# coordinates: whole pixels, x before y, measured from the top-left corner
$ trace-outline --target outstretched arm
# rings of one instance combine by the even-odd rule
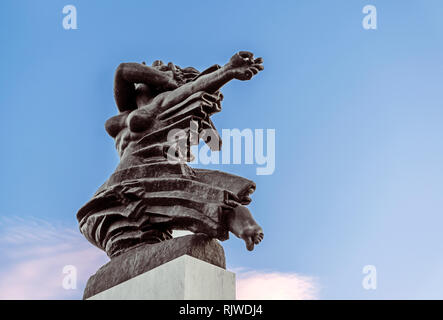
[[[245,80],[249,80],[256,74],[263,69],[262,62],[263,62],[262,58],[254,59],[252,52],[240,51],[233,56],[228,63],[221,68],[211,73],[201,76],[196,80],[188,83],[166,94],[161,94],[154,99],[154,103],[158,103],[163,110],[168,108],[182,101],[196,92],[203,91],[207,92],[211,94],[217,91],[228,82],[234,79]]]
[[[152,109],[159,113],[183,101],[196,92],[204,91],[211,94],[216,92],[226,83],[234,79],[245,80],[250,80],[256,74],[263,69],[262,62],[262,58],[254,59],[252,53],[244,51],[240,51],[232,57],[228,63],[216,71],[201,76],[194,81],[187,83],[172,91],[164,92],[155,97],[153,101],[147,105],[131,112],[127,120],[128,125],[131,131],[135,132],[139,132],[144,130],[146,126],[146,121],[152,117]]]
[[[172,76],[167,73],[145,65],[137,63],[123,63],[118,66],[115,73],[114,88],[114,95],[119,111],[123,112],[124,111],[136,109],[137,107],[135,100],[135,83],[144,83],[148,85],[160,86],[171,90],[177,88]]]

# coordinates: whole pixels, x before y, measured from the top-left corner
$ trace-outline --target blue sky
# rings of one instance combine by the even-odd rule
[[[215,63],[224,64],[238,50],[248,50],[264,58],[265,70],[250,82],[233,81],[224,87],[223,111],[212,118],[218,128],[276,129],[276,168],[273,175],[257,176],[253,165],[209,166],[253,179],[258,184],[250,209],[265,230],[265,241],[252,253],[246,251],[243,243],[234,237],[224,243],[229,267],[266,273],[297,274],[315,279],[316,297],[324,299],[400,299],[443,298],[442,212],[443,170],[443,103],[441,98],[443,67],[442,19],[443,4],[438,0],[417,1],[331,0],[301,1],[70,1],[1,1],[0,8],[0,89],[1,182],[0,227],[0,279],[10,278],[27,260],[26,249],[41,240],[47,249],[56,240],[62,244],[71,241],[77,227],[75,214],[114,170],[118,162],[113,140],[105,132],[103,123],[117,112],[113,97],[113,73],[120,62],[161,60],[202,70]],[[362,29],[362,8],[368,4],[377,6],[378,30]],[[78,30],[64,30],[62,8],[69,3],[77,7]],[[377,267],[377,290],[364,290],[361,284],[365,264]],[[101,257],[81,275],[86,279],[105,259]],[[88,252],[99,251],[77,237],[78,244]],[[1,285],[1,296],[6,297],[15,284]],[[27,278],[30,291],[39,289],[31,285],[38,273]],[[81,298],[81,286],[68,297]],[[38,237],[50,228],[48,238]],[[45,250],[47,260],[55,251]],[[50,273],[48,277],[60,278],[60,274]],[[45,269],[52,265],[46,260]],[[21,235],[21,243],[14,233]]]

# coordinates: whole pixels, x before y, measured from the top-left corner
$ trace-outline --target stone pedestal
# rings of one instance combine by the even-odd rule
[[[188,255],[184,255],[119,284],[88,298],[91,300],[124,300],[128,299],[143,300],[191,300],[195,299],[208,300],[235,300],[235,274],[217,266],[203,261]]]
[[[192,234],[153,244],[144,244],[134,248],[112,259],[89,278],[84,293],[84,299],[215,299],[235,299],[235,275],[225,270],[226,265],[224,251],[218,241],[203,234]]]

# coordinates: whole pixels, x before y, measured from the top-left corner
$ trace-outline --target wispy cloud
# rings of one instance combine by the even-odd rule
[[[255,300],[307,300],[318,299],[318,290],[319,292],[318,282],[316,278],[295,273],[268,272],[260,271],[249,271],[247,272],[241,271],[236,272],[237,278],[236,287],[237,285],[237,299],[242,300],[246,299]]]
[[[2,264],[0,268],[0,299],[80,299],[87,280],[96,270],[108,260],[104,253],[90,244],[84,239],[76,228],[31,217],[24,219],[20,217],[4,218],[0,218],[0,254],[2,258]],[[64,289],[62,285],[64,276],[63,269],[65,265],[72,265],[76,267],[77,273],[77,289]]]
[[[0,266],[0,299],[81,299],[87,280],[97,269],[108,261],[106,254],[88,243],[74,226],[68,226],[61,223],[54,223],[31,217],[0,217],[0,258],[2,262]],[[315,278],[295,273],[287,273],[247,270],[243,268],[236,268],[232,270],[237,274],[237,299],[318,299],[318,286]],[[62,285],[65,275],[62,268],[67,265],[74,265],[77,270],[77,289],[65,290]]]
[[[49,222],[45,220],[34,217],[2,216],[0,219],[0,244],[17,245],[24,245],[37,242],[41,243],[46,242],[52,243],[55,241],[67,241],[78,240],[80,235],[78,230],[70,226],[67,226],[63,224],[54,222]]]

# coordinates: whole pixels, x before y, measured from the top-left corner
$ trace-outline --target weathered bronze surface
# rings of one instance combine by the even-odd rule
[[[221,110],[222,95],[218,90],[232,79],[248,80],[263,69],[261,58],[254,59],[251,52],[238,52],[224,66],[214,65],[201,73],[192,67],[181,68],[171,63],[166,65],[157,60],[150,66],[137,63],[123,63],[116,69],[114,94],[119,113],[106,122],[106,130],[115,140],[116,148],[120,156],[120,162],[115,171],[88,202],[78,211],[77,216],[82,234],[92,243],[106,252],[111,259],[115,259],[132,249],[149,251],[150,245],[171,239],[172,230],[187,230],[221,240],[226,240],[231,232],[245,241],[248,250],[252,250],[263,238],[263,232],[245,206],[251,201],[249,196],[255,189],[255,183],[247,179],[220,171],[193,169],[186,164],[192,158],[189,146],[197,144],[201,137],[214,150],[220,149],[221,141],[210,116]],[[169,250],[161,250],[162,254],[174,256],[174,246],[165,245]]]

